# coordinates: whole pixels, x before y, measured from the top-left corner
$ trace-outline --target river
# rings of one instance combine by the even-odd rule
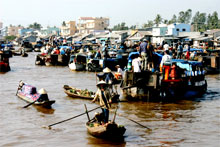
[[[96,90],[96,86],[95,74],[91,72],[71,72],[68,67],[53,67],[39,66],[35,65],[35,57],[36,53],[32,52],[26,57],[13,56],[10,60],[11,71],[0,75],[0,146],[18,146],[22,147],[27,146],[36,147],[43,146],[45,147],[58,146],[62,147],[77,146],[156,146],[209,146],[216,147],[220,145],[220,88],[219,84],[220,79],[220,75],[207,75],[208,88],[207,93],[200,98],[193,100],[184,100],[173,102],[125,102],[119,103],[118,113],[121,116],[116,116],[116,122],[126,127],[124,140],[115,142],[96,138],[88,134],[85,125],[87,118],[86,114],[66,122],[56,125],[49,129],[46,126],[74,116],[79,114],[85,112],[84,105],[86,103],[89,110],[99,106],[87,100],[75,99],[68,97],[63,90],[63,85],[68,85],[83,89]],[[48,92],[49,98],[56,100],[56,104],[52,105],[52,109],[45,109],[34,106],[23,108],[27,103],[15,96],[18,84],[20,80],[35,86],[39,89],[44,87]],[[128,117],[151,129],[149,130],[127,119]],[[113,108],[109,118],[113,118],[113,112]],[[94,111],[90,113],[90,117],[94,116]],[[112,106],[115,108],[117,104]]]

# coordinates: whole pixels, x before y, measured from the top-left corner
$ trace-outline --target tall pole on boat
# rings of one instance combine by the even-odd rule
[[[117,105],[114,115],[112,122],[115,122],[116,115],[118,107]]]
[[[87,108],[86,104],[84,104],[87,116],[88,120],[89,122],[90,120],[90,119]]]

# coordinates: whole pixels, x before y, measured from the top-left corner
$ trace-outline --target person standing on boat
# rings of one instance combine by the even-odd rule
[[[169,50],[165,50],[164,53],[164,54],[161,61],[160,66],[163,67],[163,65],[168,64],[172,63],[171,62],[172,57],[169,55]]]
[[[189,60],[190,56],[190,44],[188,44],[187,49],[186,55],[186,59]]]
[[[104,78],[105,76],[105,81],[109,86],[110,91],[113,93],[113,89],[112,86],[114,83],[114,75],[108,67],[107,66],[104,70],[103,68]]]
[[[177,59],[181,59],[183,51],[183,47],[179,41],[177,49]]]
[[[141,72],[141,61],[139,57],[139,55],[134,55],[134,59],[132,61],[132,71],[136,73]]]
[[[147,57],[148,59],[147,50],[148,43],[146,39],[143,39],[143,41],[140,45],[140,47],[139,52],[142,58],[142,70],[146,70],[147,68],[147,59],[148,61]]]
[[[91,101],[94,102],[97,100],[99,100],[100,106],[102,106],[102,108],[101,108],[104,115],[104,123],[108,123],[109,117],[109,110],[111,106],[110,104],[111,102],[111,95],[108,89],[108,84],[104,81],[99,81],[97,85],[98,89],[93,100]]]

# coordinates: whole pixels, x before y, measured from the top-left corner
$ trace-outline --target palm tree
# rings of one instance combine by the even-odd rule
[[[156,19],[155,17],[154,24],[155,22],[156,26],[160,26],[159,25],[162,21],[162,16],[161,18],[160,14],[157,14]]]
[[[169,24],[176,23],[177,21],[177,16],[174,14],[172,18],[168,23]]]

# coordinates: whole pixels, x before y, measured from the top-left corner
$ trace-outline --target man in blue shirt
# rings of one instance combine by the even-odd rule
[[[148,58],[147,51],[147,47],[148,43],[146,39],[143,39],[143,41],[140,45],[140,49],[139,52],[142,58],[142,70],[146,70],[147,68],[147,56]]]

